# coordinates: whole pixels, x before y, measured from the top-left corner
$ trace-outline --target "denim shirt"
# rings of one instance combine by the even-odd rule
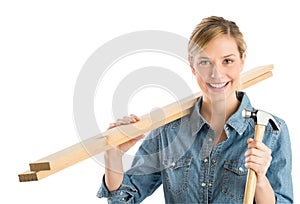
[[[109,192],[105,185],[104,177],[100,188],[97,194],[98,197],[108,197],[108,203],[141,203],[146,197],[150,195],[162,184],[166,203],[243,203],[244,192],[248,170],[245,166],[245,157],[244,155],[247,150],[247,138],[254,138],[254,133],[255,123],[253,119],[246,119],[242,117],[242,109],[253,109],[246,94],[242,92],[237,92],[237,97],[241,102],[237,111],[229,118],[224,127],[227,137],[223,142],[213,145],[214,141],[214,132],[208,123],[200,114],[200,110],[202,102],[202,97],[195,104],[192,112],[188,115],[174,121],[150,132],[147,138],[142,144],[135,156],[131,169],[124,174],[123,182],[119,189],[113,192]],[[280,127],[279,131],[274,131],[269,123],[266,128],[263,143],[269,147],[272,151],[272,161],[266,175],[275,193],[277,203],[293,203],[293,192],[291,171],[292,165],[292,158],[290,140],[287,126],[283,120],[275,116],[274,117]]]

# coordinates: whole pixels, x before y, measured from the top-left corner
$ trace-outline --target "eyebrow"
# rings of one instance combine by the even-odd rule
[[[196,59],[211,59],[209,57],[201,56],[200,56]]]
[[[227,58],[232,56],[235,57],[237,56],[234,54],[229,54],[222,57],[223,58]],[[196,59],[211,59],[208,57],[204,56],[200,56]]]
[[[230,55],[223,56],[223,58],[227,58],[233,56],[235,57],[237,55],[233,54],[228,54]]]

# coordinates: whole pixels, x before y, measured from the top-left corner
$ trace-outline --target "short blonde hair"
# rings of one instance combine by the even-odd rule
[[[235,22],[224,19],[223,17],[212,16],[210,17],[204,18],[196,27],[192,33],[192,34],[189,41],[188,48],[188,53],[191,58],[192,59],[194,55],[202,51],[203,50],[207,44],[218,37],[222,35],[228,35],[234,38],[235,39],[240,56],[242,59],[247,47],[242,34],[239,29]]]

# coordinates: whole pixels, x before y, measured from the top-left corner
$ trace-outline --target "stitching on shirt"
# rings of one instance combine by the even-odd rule
[[[244,189],[238,188],[234,188],[231,186],[235,184],[233,183],[237,183],[236,185],[240,186],[241,184],[246,182],[247,173],[247,169],[245,168],[244,167],[244,161],[242,160],[226,160],[224,164],[224,174],[222,182],[222,192],[228,196],[232,199],[237,201],[241,201],[243,199],[244,193]]]
[[[190,157],[188,158],[184,158],[177,160],[173,160],[170,167],[164,170],[165,171],[164,175],[166,179],[166,188],[175,195],[177,196],[183,192],[187,190],[188,186],[189,176],[190,169],[192,158]],[[175,186],[174,187],[174,182],[178,182],[180,178],[181,180],[182,178],[181,183]],[[172,176],[176,176],[176,178],[170,177]],[[169,162],[168,162],[166,163],[171,163]]]

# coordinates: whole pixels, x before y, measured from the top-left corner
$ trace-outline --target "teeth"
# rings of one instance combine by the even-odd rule
[[[228,83],[226,82],[222,83],[218,83],[214,84],[215,83],[210,83],[209,85],[214,88],[222,88]]]

